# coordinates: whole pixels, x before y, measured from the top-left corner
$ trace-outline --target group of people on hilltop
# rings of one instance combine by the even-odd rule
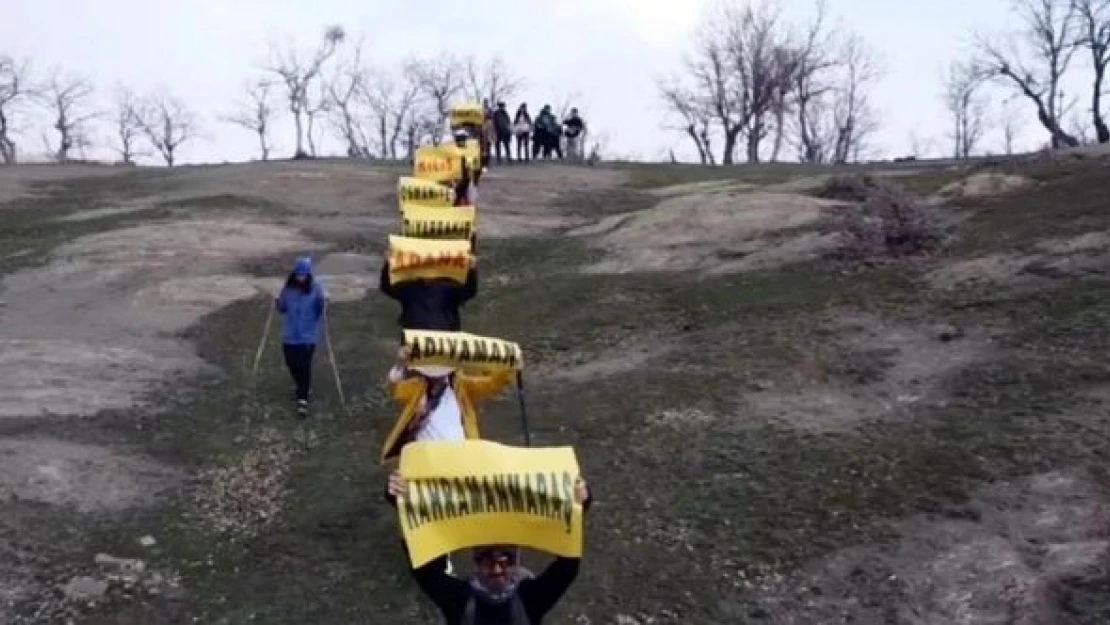
[[[484,163],[488,165],[493,155],[499,164],[504,161],[513,162],[512,147],[515,142],[516,155],[515,162],[528,162],[539,159],[564,158],[564,140],[566,149],[565,156],[567,160],[584,160],[584,143],[587,127],[576,108],[571,108],[566,118],[560,121],[553,112],[550,105],[545,104],[533,120],[526,103],[521,103],[511,115],[504,101],[499,101],[492,107],[488,99],[482,102],[485,113],[485,126],[483,130],[482,153]]]

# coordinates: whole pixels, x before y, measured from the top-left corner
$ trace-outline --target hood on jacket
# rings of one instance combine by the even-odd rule
[[[313,267],[311,258],[308,256],[303,256],[296,259],[293,270],[293,273],[297,275],[311,275]]]

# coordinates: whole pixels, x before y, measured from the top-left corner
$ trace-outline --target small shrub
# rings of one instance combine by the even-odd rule
[[[842,254],[850,259],[861,260],[879,257],[900,257],[918,254],[935,249],[941,243],[941,230],[927,205],[901,187],[867,176],[846,176],[832,179],[816,194],[820,197],[855,202],[854,206],[841,209],[839,225],[843,238]]]

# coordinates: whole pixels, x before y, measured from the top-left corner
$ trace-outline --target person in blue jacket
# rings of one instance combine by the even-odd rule
[[[314,352],[318,338],[320,325],[326,311],[327,296],[321,285],[314,280],[311,258],[304,256],[296,259],[295,266],[275,299],[276,310],[284,316],[283,341],[283,353],[286,364],[295,383],[295,396],[298,413],[302,417],[307,415]]]

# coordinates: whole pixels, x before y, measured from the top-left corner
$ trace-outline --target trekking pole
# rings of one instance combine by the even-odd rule
[[[527,417],[525,400],[524,395],[524,384],[522,371],[517,371],[516,376],[516,382],[519,410],[523,436],[526,446],[530,447],[531,441],[530,432]]]
[[[338,394],[344,411],[350,417],[343,391],[340,376],[335,358],[333,345],[330,339],[329,322],[330,316],[325,308],[324,330],[325,334],[325,342],[328,352],[329,361],[333,370]]]
[[[273,302],[270,302],[269,311],[259,345],[256,351],[252,369],[252,375],[257,375],[258,369],[263,352],[269,336],[275,308]]]

